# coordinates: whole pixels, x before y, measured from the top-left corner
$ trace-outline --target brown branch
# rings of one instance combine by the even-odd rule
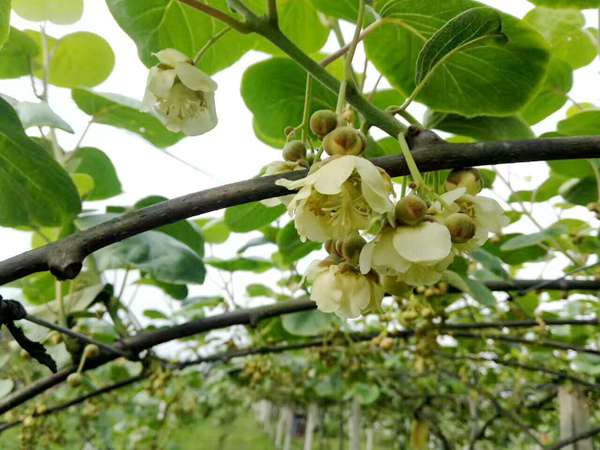
[[[121,216],[43,247],[37,248],[0,262],[0,285],[16,280],[32,273],[49,270],[59,279],[70,279],[75,277],[81,269],[84,257],[111,244],[150,230],[191,217],[232,206],[285,195],[290,192],[285,188],[274,184],[280,178],[297,179],[307,175],[303,170],[279,175],[252,179],[186,195],[145,208],[127,213]],[[414,159],[423,172],[459,167],[522,162],[600,157],[600,137],[581,137],[468,144],[430,143],[415,147]],[[408,171],[404,159],[399,155],[372,159],[374,163],[385,170],[392,176],[406,175]]]
[[[558,450],[565,447],[584,439],[592,437],[600,433],[600,427],[596,427],[584,432],[578,434],[560,441],[550,446],[546,447],[549,450]]]

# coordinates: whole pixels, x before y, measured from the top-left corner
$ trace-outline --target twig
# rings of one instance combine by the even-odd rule
[[[241,33],[249,33],[251,30],[245,23],[241,22],[219,10],[201,2],[197,0],[179,0],[179,1],[208,15],[226,24],[230,27]]]
[[[546,447],[549,450],[558,450],[572,444],[584,439],[600,434],[600,427],[596,427],[584,432],[575,435],[560,441],[550,446]]]

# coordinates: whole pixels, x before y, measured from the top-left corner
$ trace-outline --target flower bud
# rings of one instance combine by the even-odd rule
[[[359,256],[363,247],[365,246],[366,242],[360,235],[356,235],[353,237],[349,238],[342,241],[341,249],[341,253],[342,257],[346,259],[350,264],[358,265],[359,260]]]
[[[397,204],[395,208],[395,216],[397,221],[403,223],[410,225],[416,225],[424,219],[428,208],[427,203],[419,197],[413,194],[409,194],[401,199]]]
[[[467,214],[461,213],[453,213],[445,219],[445,224],[449,231],[451,236],[452,242],[461,244],[465,243],[474,237],[476,229],[476,224]]]
[[[83,377],[80,373],[76,372],[71,374],[67,377],[67,383],[72,387],[78,387],[82,382]]]
[[[283,149],[283,156],[284,160],[293,162],[301,160],[306,158],[307,153],[305,145],[301,141],[297,140],[292,140],[285,145]]]
[[[330,110],[320,110],[313,113],[310,119],[310,129],[315,135],[321,139],[327,135],[337,127],[338,123],[338,119],[336,113]]]
[[[83,355],[87,358],[95,358],[100,355],[100,351],[97,345],[93,344],[88,344],[84,349]]]
[[[480,171],[474,168],[467,168],[465,169],[455,169],[451,171],[447,178],[445,187],[447,191],[450,191],[460,187],[464,187],[469,195],[475,195],[481,191],[483,187]]]
[[[366,146],[366,139],[360,131],[354,128],[347,126],[337,128],[325,136],[323,140],[323,147],[329,156],[340,155],[352,155],[356,156],[362,153]]]

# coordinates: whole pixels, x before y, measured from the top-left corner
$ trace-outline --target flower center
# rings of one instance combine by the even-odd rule
[[[177,80],[170,91],[168,97],[157,99],[157,106],[159,111],[164,115],[170,117],[174,117],[180,120],[184,120],[198,116],[208,110],[208,103],[203,92],[191,90]]]

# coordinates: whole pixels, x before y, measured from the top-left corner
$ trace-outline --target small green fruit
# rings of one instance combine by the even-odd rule
[[[72,387],[77,387],[81,385],[83,378],[81,374],[77,372],[70,374],[67,378],[67,383]]]
[[[463,213],[454,213],[447,217],[445,221],[445,224],[449,231],[451,236],[452,242],[461,244],[467,242],[474,237],[476,230],[476,225],[471,217]]]
[[[425,217],[428,209],[427,203],[419,197],[413,194],[409,194],[402,198],[397,204],[395,208],[395,217],[398,222],[410,225],[415,225],[422,221]]]
[[[455,169],[448,175],[445,186],[447,191],[450,191],[460,187],[464,187],[469,195],[476,195],[481,191],[483,187],[480,170],[473,168],[467,168],[465,169]]]
[[[100,351],[97,345],[93,344],[88,344],[84,349],[83,355],[84,354],[86,358],[95,358],[100,355]]]
[[[348,126],[344,126],[335,129],[326,136],[323,140],[323,147],[329,156],[340,155],[352,155],[357,156],[361,154],[366,147],[366,139],[360,131],[354,128]]]
[[[328,110],[320,110],[313,113],[310,119],[310,129],[315,135],[321,139],[327,135],[336,128],[338,124],[338,120],[337,115],[334,111]]]
[[[285,145],[283,149],[283,156],[284,160],[292,162],[302,160],[306,158],[307,152],[305,145],[301,141],[297,140],[292,140]]]

